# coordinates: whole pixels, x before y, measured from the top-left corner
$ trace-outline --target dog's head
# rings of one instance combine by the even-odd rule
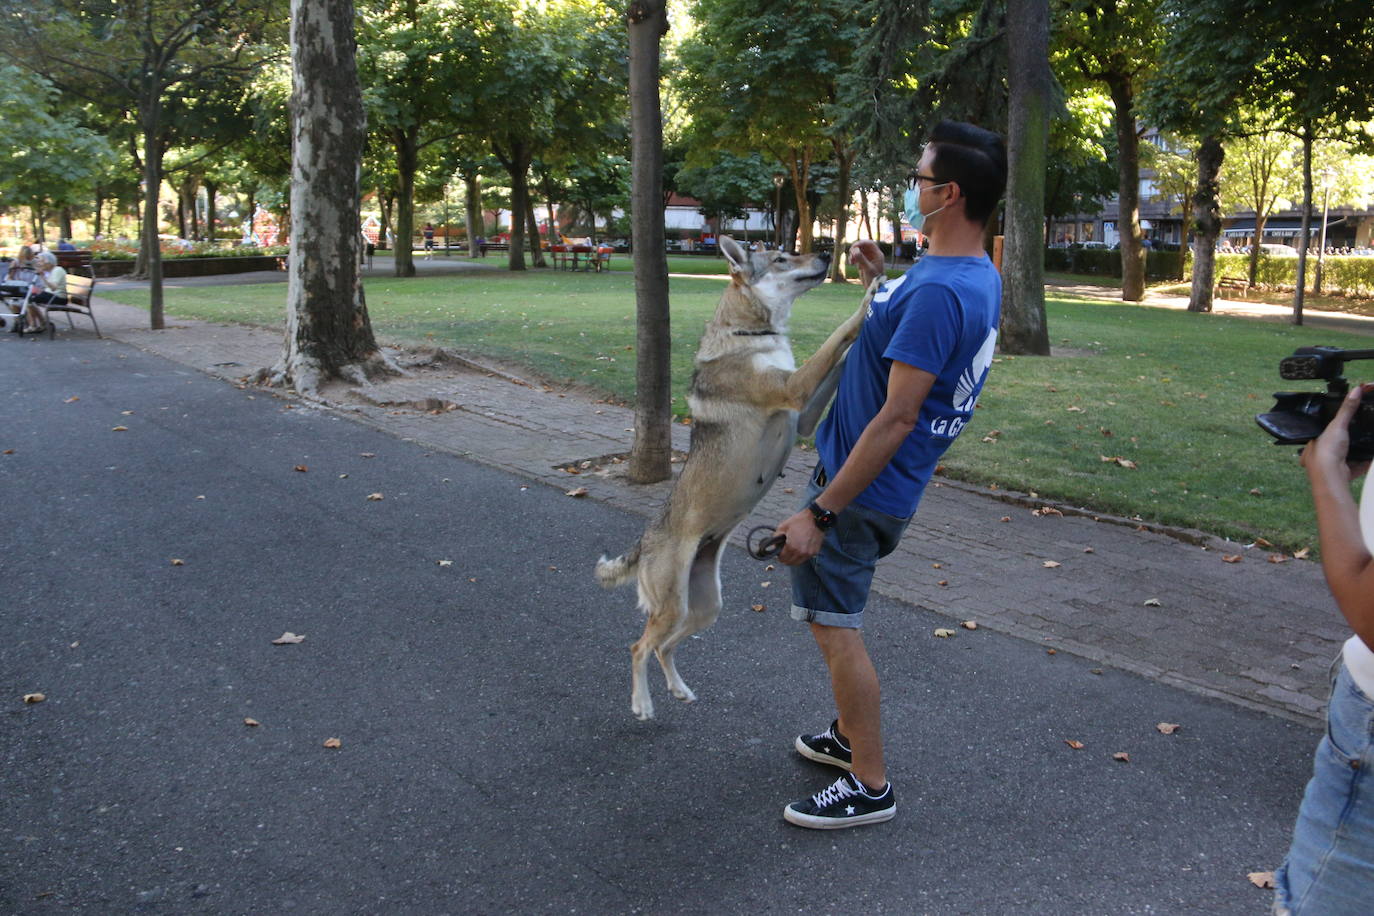
[[[800,294],[820,284],[827,277],[830,261],[829,253],[796,255],[780,251],[747,251],[731,237],[721,236],[719,240],[720,248],[729,263],[732,284],[748,292],[752,298],[768,309],[776,324],[784,324],[792,303]]]

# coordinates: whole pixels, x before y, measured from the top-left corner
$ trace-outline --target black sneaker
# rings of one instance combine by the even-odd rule
[[[795,739],[794,746],[801,755],[813,761],[841,768],[847,771],[852,767],[852,751],[838,730],[838,719],[825,731],[815,735],[800,735]]]
[[[870,795],[852,774],[845,774],[829,787],[808,799],[787,805],[784,809],[784,819],[792,824],[813,829],[837,829],[892,820],[896,812],[894,791],[890,782],[880,795]]]

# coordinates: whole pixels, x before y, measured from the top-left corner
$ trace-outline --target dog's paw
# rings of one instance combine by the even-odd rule
[[[646,698],[643,700],[636,698],[632,700],[632,713],[641,721],[646,721],[654,718],[654,709],[652,701]]]
[[[674,697],[685,702],[694,702],[697,698],[695,693],[685,684],[680,683],[670,688]]]

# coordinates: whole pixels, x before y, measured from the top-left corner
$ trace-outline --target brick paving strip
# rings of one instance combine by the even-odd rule
[[[936,477],[899,549],[881,565],[875,587],[880,593],[947,616],[958,640],[980,637],[956,624],[966,621],[1175,686],[1312,725],[1319,724],[1325,701],[1329,666],[1347,633],[1314,561],[1270,562],[1266,550],[1192,532],[1158,529],[1124,519],[1098,517],[1023,494],[998,492]],[[586,487],[586,496],[647,516],[662,505],[668,484],[633,485],[607,456],[629,452],[634,411],[455,360],[440,359],[414,365],[407,376],[363,389],[342,387],[328,390],[332,411],[433,449],[442,450],[564,490]],[[97,298],[102,330],[120,341],[232,382],[277,361],[282,344],[280,332],[177,318],[166,331],[147,331],[147,312]],[[783,475],[736,537],[751,525],[774,523],[796,511],[815,453],[795,448]],[[785,570],[758,564],[759,579],[780,587],[767,612],[787,613]],[[587,575],[600,549],[620,551],[629,544],[589,545]],[[743,612],[756,599],[727,594],[727,606]],[[686,451],[690,428],[676,426],[673,445]],[[739,553],[727,562],[752,563]],[[1303,485],[1295,462],[1295,488]]]

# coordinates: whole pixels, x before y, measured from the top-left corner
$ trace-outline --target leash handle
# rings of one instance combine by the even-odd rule
[[[751,556],[758,560],[766,560],[777,556],[783,548],[786,542],[786,536],[775,534],[770,537],[761,537],[762,534],[776,532],[775,527],[764,525],[750,529],[746,537],[746,549]]]

